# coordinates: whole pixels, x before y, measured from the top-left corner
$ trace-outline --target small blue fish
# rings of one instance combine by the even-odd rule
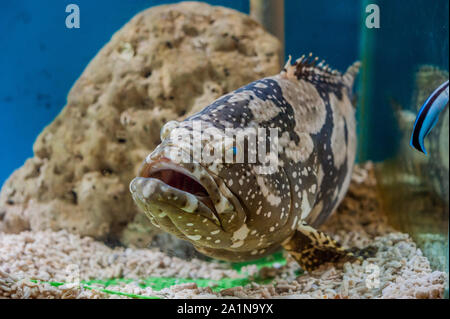
[[[447,80],[432,93],[425,102],[420,109],[415,121],[413,131],[411,136],[410,145],[414,148],[422,152],[426,155],[427,153],[424,146],[424,139],[435,125],[437,123],[439,115],[442,112],[449,101],[449,81]]]

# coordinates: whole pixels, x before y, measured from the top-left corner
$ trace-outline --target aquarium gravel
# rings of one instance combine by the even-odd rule
[[[396,232],[387,224],[376,195],[376,183],[371,162],[355,168],[349,192],[337,212],[320,228],[330,233],[345,246],[363,247],[369,244],[378,247],[377,255],[362,262],[326,265],[311,273],[301,271],[297,263],[288,256],[278,253],[271,257],[252,263],[231,264],[223,262],[194,259],[187,261],[156,250],[118,247],[112,248],[89,237],[82,237],[63,231],[24,232],[17,234],[0,233],[0,298],[322,298],[443,298],[446,273],[432,270],[428,261],[407,234]]]

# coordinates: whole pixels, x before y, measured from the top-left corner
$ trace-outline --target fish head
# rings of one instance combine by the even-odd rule
[[[191,242],[200,251],[210,256],[227,260],[240,260],[245,254],[257,258],[272,252],[271,247],[285,239],[281,231],[287,222],[290,201],[288,183],[282,171],[268,173],[257,159],[255,163],[250,157],[253,148],[248,138],[244,144],[236,140],[236,128],[217,127],[214,123],[186,120],[182,122],[169,122],[161,129],[161,143],[145,160],[136,178],[130,183],[130,190],[136,203],[155,226],[180,238]],[[243,158],[239,158],[239,154],[246,154]]]

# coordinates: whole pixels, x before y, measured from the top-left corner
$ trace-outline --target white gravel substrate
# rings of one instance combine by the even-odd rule
[[[143,289],[138,286],[139,278],[154,277],[204,278],[214,280],[225,278],[240,278],[240,274],[225,263],[211,262],[195,259],[187,261],[151,249],[111,248],[88,237],[82,238],[64,231],[23,232],[19,234],[0,233],[0,298],[129,298],[125,296],[104,293],[94,288],[105,288],[93,285],[94,289],[87,289],[75,284],[68,284],[57,287],[42,282],[34,283],[30,279],[44,281],[73,282],[73,278],[82,280],[123,277],[137,280],[131,283],[110,286],[106,289],[128,293],[169,298],[442,298],[447,274],[431,269],[428,261],[407,234],[396,232],[387,225],[375,194],[375,181],[371,164],[367,163],[364,167],[356,167],[349,193],[337,212],[322,228],[346,246],[365,246],[369,244],[380,248],[375,256],[364,261],[337,265],[325,265],[314,272],[297,276],[298,265],[288,257],[287,265],[278,267],[258,269],[250,264],[245,270],[249,276],[274,277],[273,282],[266,285],[250,284],[244,287],[236,287],[215,292],[209,287],[199,287],[194,283],[177,285],[158,291],[148,288]]]

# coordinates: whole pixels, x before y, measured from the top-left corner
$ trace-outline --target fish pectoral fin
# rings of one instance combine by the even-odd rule
[[[377,250],[375,247],[368,247],[363,249],[355,248],[345,249],[335,240],[327,234],[312,227],[304,223],[298,226],[296,231],[289,241],[283,244],[283,246],[305,271],[312,271],[324,264],[330,262],[363,260],[365,258],[374,256]]]

